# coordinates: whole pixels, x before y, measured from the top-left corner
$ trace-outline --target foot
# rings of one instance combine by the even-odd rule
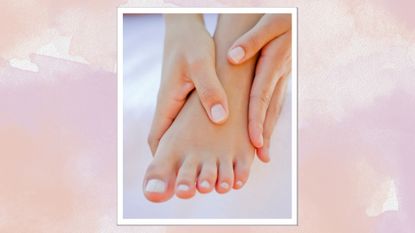
[[[209,193],[214,189],[219,193],[225,193],[232,189],[239,189],[247,182],[255,151],[249,140],[248,129],[248,99],[255,65],[256,57],[244,64],[237,66],[229,65],[226,59],[226,47],[230,46],[235,37],[246,31],[255,23],[259,16],[252,15],[244,19],[237,19],[238,15],[220,17],[215,37],[217,53],[216,69],[227,94],[229,103],[229,117],[226,123],[222,125],[215,125],[211,123],[205,113],[196,93],[192,93],[171,126],[163,136],[154,155],[154,159],[147,169],[143,184],[144,193],[147,199],[154,202],[168,201],[175,193],[178,198],[190,198],[194,196],[197,190],[201,193]],[[225,26],[233,22],[242,22],[246,22],[230,28]]]

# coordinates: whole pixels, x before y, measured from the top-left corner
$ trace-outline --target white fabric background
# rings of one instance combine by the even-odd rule
[[[160,80],[164,31],[162,15],[124,15],[124,67],[124,189],[123,198],[124,218],[291,218],[291,92],[290,83],[279,120],[274,132],[271,149],[271,162],[267,164],[261,163],[258,159],[254,160],[250,177],[246,185],[240,190],[234,190],[224,195],[220,195],[215,192],[203,195],[198,193],[192,200],[182,200],[175,197],[165,203],[157,204],[147,201],[142,193],[142,181],[145,170],[152,159],[146,140],[155,108],[156,97]],[[206,24],[210,32],[214,32],[217,15],[205,15]]]

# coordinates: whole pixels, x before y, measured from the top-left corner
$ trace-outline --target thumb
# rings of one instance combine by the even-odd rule
[[[203,70],[203,72],[200,72],[202,69],[195,70],[191,75],[196,91],[205,110],[210,119],[213,123],[220,124],[225,122],[228,117],[228,110],[227,97],[221,83],[218,78],[213,64],[207,64]]]
[[[229,62],[233,64],[240,64],[244,62],[252,57],[263,47],[270,41],[274,39],[287,31],[291,28],[291,14],[272,14],[270,15],[264,15],[254,27],[239,38],[238,38],[230,48],[227,57]]]

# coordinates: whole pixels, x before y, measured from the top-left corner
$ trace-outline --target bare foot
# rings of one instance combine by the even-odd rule
[[[226,59],[227,49],[236,38],[248,30],[256,23],[260,15],[249,15],[220,15],[215,35],[216,53],[216,67],[218,75],[228,96],[229,106],[229,120],[222,125],[214,125],[207,117],[196,93],[192,93],[171,126],[162,137],[155,154],[154,159],[147,169],[143,185],[144,194],[150,201],[159,202],[166,201],[175,194],[180,198],[189,198],[195,195],[196,190],[202,193],[209,193],[215,188],[218,193],[227,193],[231,188],[240,189],[247,181],[254,156],[254,148],[250,142],[248,132],[248,99],[254,71],[256,57],[239,66],[229,65]]]

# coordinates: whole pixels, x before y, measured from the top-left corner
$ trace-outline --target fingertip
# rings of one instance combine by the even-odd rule
[[[228,52],[227,57],[228,61],[232,63],[233,64],[239,64],[244,61],[243,60],[245,57],[246,53],[244,49],[240,46],[238,46],[231,48]]]
[[[259,148],[263,147],[264,143],[264,139],[262,134],[262,130],[257,127],[256,127],[252,124],[251,123],[250,130],[250,134],[251,142],[254,147]]]
[[[225,122],[226,121],[228,117],[228,113],[225,107],[221,104],[216,104],[212,106],[210,112],[210,117],[213,123],[217,124],[221,124]]]
[[[268,149],[261,147],[263,148],[258,148],[257,151],[257,155],[258,159],[265,163],[271,162],[270,161],[269,151]]]

